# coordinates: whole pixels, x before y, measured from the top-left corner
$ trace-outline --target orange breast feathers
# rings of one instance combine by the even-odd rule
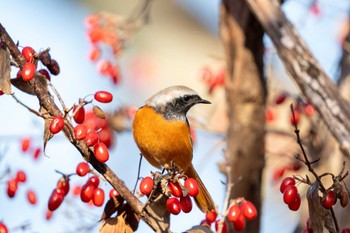
[[[137,111],[133,124],[133,134],[135,141],[139,148],[142,154],[147,160],[150,163],[154,166],[160,168],[166,163],[170,164],[171,161],[175,162],[175,165],[186,171],[191,164],[193,150],[190,132],[186,122],[178,120],[168,120],[158,113],[152,108],[148,106],[144,106]]]

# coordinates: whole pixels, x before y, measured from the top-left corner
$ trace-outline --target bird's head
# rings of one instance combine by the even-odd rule
[[[146,105],[151,107],[155,109],[159,113],[163,115],[167,119],[186,120],[186,114],[190,109],[193,106],[200,103],[205,104],[211,104],[208,100],[203,99],[199,96],[197,92],[185,86],[171,86],[160,91],[151,97],[146,101]]]

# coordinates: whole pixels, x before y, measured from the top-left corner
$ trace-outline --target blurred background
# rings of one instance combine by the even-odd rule
[[[89,15],[99,12],[113,15],[122,22],[128,17],[136,15],[142,8],[142,1],[121,1],[117,0],[93,1],[89,0],[81,1],[62,0],[58,1],[44,1],[4,0],[0,9],[0,23],[5,27],[12,38],[22,46],[30,46],[39,51],[49,47],[51,56],[58,61],[62,72],[56,77],[52,77],[51,81],[61,95],[67,106],[72,106],[80,98],[104,89],[114,94],[113,103],[99,105],[104,111],[112,113],[122,106],[141,106],[147,98],[162,88],[173,85],[185,85],[195,89],[202,97],[212,101],[212,106],[199,106],[190,111],[190,115],[197,129],[194,156],[194,164],[221,211],[225,193],[224,176],[218,171],[218,164],[223,158],[225,131],[227,127],[224,90],[221,86],[210,92],[202,76],[208,70],[218,76],[225,65],[222,43],[218,34],[219,10],[220,1],[214,0],[208,1],[190,0],[154,1],[150,9],[148,21],[128,38],[125,49],[115,56],[104,49],[106,59],[113,60],[120,69],[117,85],[100,73],[100,65],[90,59],[91,44],[89,40],[86,19]],[[103,209],[86,205],[73,195],[69,195],[50,220],[45,219],[48,199],[60,176],[55,169],[68,174],[75,172],[76,164],[82,161],[80,154],[69,144],[63,134],[56,135],[47,145],[46,156],[42,155],[37,161],[33,159],[31,150],[25,153],[21,152],[21,138],[30,137],[32,148],[42,147],[43,127],[43,120],[35,116],[22,107],[10,96],[2,95],[0,99],[1,112],[0,117],[0,156],[0,218],[11,231],[38,232],[58,232],[97,231],[99,218]],[[341,49],[340,44],[349,11],[349,2],[345,0],[332,1],[328,0],[289,0],[284,4],[283,8],[327,73],[335,80]],[[269,233],[278,232],[293,232],[299,218],[299,213],[293,213],[283,204],[281,195],[277,193],[278,187],[271,179],[273,167],[266,171],[261,232]],[[125,182],[130,189],[136,181],[139,153],[130,131],[116,134],[116,140],[111,150],[111,158],[107,163]],[[276,88],[296,92],[294,85],[286,75],[270,41],[266,37],[266,73],[269,80]],[[171,229],[176,233],[189,228],[204,219],[204,215],[196,208],[190,213],[172,217]],[[28,179],[26,183],[20,186],[16,196],[10,200],[6,194],[6,181],[20,169],[25,170]],[[34,109],[39,108],[37,99],[13,88],[15,95],[24,103]],[[33,206],[28,203],[25,192],[30,189],[37,193],[38,203]],[[86,179],[72,175],[71,180],[71,190],[76,185],[82,185]],[[147,176],[152,169],[144,160],[141,171],[141,176]],[[141,223],[138,232],[152,232],[145,224]],[[110,186],[107,182],[102,182],[101,186],[108,193]],[[13,69],[11,76],[15,77],[17,70]]]

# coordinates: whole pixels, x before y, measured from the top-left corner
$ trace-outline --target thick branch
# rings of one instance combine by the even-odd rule
[[[350,123],[348,119],[350,118],[350,110],[347,103],[343,99],[334,83],[330,79],[313,56],[303,40],[301,38],[292,25],[286,18],[284,14],[281,10],[280,5],[276,0],[245,0],[248,4],[251,10],[256,16],[271,39],[287,71],[294,80],[304,95],[315,107],[329,129],[338,142],[344,154],[350,156]]]
[[[128,203],[139,216],[154,230],[158,232],[168,232],[167,225],[162,223],[161,218],[154,213],[150,208],[147,208],[143,211],[144,206],[130,191],[110,168],[104,163],[99,162],[95,157],[94,154],[88,146],[82,141],[76,141],[73,132],[74,129],[72,124],[68,121],[65,122],[64,133],[68,140],[74,145],[84,158],[88,162],[113,186]],[[52,99],[50,94],[40,81],[35,78],[28,83],[34,87],[35,93],[41,106],[45,108],[51,116],[63,115],[61,111]],[[6,31],[0,22],[0,38],[9,50],[12,57],[21,68],[26,62],[18,48]]]

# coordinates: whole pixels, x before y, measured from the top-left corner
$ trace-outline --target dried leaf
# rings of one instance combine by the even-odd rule
[[[311,225],[310,228],[316,233],[322,233],[323,231],[323,223],[322,214],[324,210],[324,209],[321,205],[320,198],[318,194],[319,186],[319,185],[318,181],[315,181],[308,189],[306,195],[308,203],[309,213]]]
[[[201,225],[197,226],[195,226],[190,229],[184,232],[187,233],[212,233],[211,229],[209,227]]]
[[[102,233],[131,233],[135,232],[131,229],[130,225],[128,225],[123,217],[123,216],[120,215],[114,218],[109,218],[105,220],[102,221],[99,228],[99,232]]]
[[[53,134],[50,132],[49,127],[52,120],[53,119],[48,118],[44,120],[45,122],[44,127],[43,144],[44,142],[43,147],[43,153],[46,155],[45,151],[47,142],[53,137]],[[49,114],[45,108],[41,106],[39,112],[43,115],[47,114],[47,115]]]
[[[104,112],[101,108],[97,106],[93,106],[93,109],[92,109],[94,113],[97,117],[101,119],[105,119],[106,117]]]
[[[125,221],[126,224],[130,226],[133,231],[136,231],[138,229],[139,221],[140,223],[140,218],[133,210],[130,205],[126,203],[123,206],[125,209],[124,213],[121,215],[124,215]]]
[[[336,229],[333,218],[331,212],[331,210],[329,209],[324,209],[323,216],[322,215],[323,219],[325,228],[330,232],[337,232]]]
[[[124,201],[124,200],[121,196],[117,196],[117,197],[110,198],[107,202],[104,208],[104,211],[102,215],[100,220],[104,220],[109,218],[115,213],[120,210],[121,207]]]
[[[35,95],[34,86],[30,85],[30,83],[25,81],[20,77],[18,77],[10,80],[13,85],[20,90],[26,93],[31,95]],[[39,80],[44,87],[45,87],[46,91],[48,91],[48,87],[47,89],[48,83],[46,77],[39,73],[35,73],[35,78]]]
[[[0,47],[0,90],[4,92],[6,94],[11,94],[11,90],[10,73],[11,69],[10,62],[10,56],[9,51],[5,48],[1,46]]]

